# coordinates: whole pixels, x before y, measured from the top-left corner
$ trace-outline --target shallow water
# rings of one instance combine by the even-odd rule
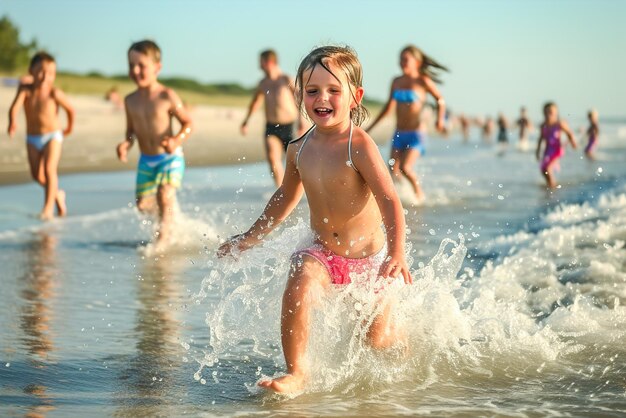
[[[217,260],[213,254],[219,238],[244,230],[254,220],[273,191],[264,165],[189,169],[179,196],[183,219],[177,244],[163,257],[150,253],[152,225],[132,208],[134,172],[62,176],[72,216],[42,225],[36,218],[43,193],[33,184],[0,187],[0,415],[83,416],[87,415],[298,416],[494,415],[513,416],[558,415],[619,415],[626,410],[626,308],[626,139],[619,136],[621,124],[605,125],[597,162],[588,162],[569,149],[557,176],[564,188],[546,193],[533,155],[512,149],[499,158],[494,146],[461,144],[457,138],[428,141],[428,154],[417,164],[428,200],[425,206],[406,207],[412,269],[417,279],[413,287],[391,286],[385,290],[411,346],[407,353],[376,353],[363,343],[364,325],[376,312],[379,293],[355,285],[320,297],[308,357],[316,370],[305,393],[292,399],[270,396],[253,389],[258,378],[284,372],[277,316],[291,251],[310,238],[305,201],[265,246],[244,254],[238,262]],[[399,185],[404,200],[410,201],[405,185]]]

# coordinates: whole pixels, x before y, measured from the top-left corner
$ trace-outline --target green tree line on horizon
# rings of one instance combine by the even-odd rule
[[[27,43],[22,43],[19,38],[19,28],[5,15],[0,20],[0,70],[10,72],[14,72],[19,70],[23,70],[27,68],[32,54],[37,48],[37,41],[34,39]]]

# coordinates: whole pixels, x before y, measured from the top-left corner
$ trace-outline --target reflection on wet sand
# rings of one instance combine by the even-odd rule
[[[177,314],[181,304],[180,276],[184,273],[185,259],[180,256],[163,256],[161,257],[145,257],[137,275],[133,278],[137,284],[139,306],[136,312],[136,354],[130,360],[127,367],[120,376],[122,392],[117,395],[120,406],[115,416],[148,416],[164,414],[168,415],[167,408],[178,401],[183,396],[179,393],[183,385],[176,383],[174,370],[180,367],[180,349],[179,340],[181,324]]]
[[[18,279],[24,284],[21,293],[24,303],[21,310],[20,321],[20,327],[24,333],[22,341],[36,369],[44,371],[50,361],[49,356],[54,349],[53,340],[53,335],[50,330],[50,326],[53,316],[50,300],[54,297],[55,279],[58,274],[58,270],[56,253],[57,239],[47,231],[41,230],[34,234],[32,241],[28,242],[25,248],[27,259],[24,276]],[[47,388],[46,383],[43,377],[36,377],[34,381],[23,388],[24,393],[33,396],[35,400],[34,405],[26,412],[25,417],[42,417],[55,408],[46,392]]]

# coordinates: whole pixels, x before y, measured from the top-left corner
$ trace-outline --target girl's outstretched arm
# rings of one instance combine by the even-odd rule
[[[388,257],[381,267],[380,274],[384,277],[394,277],[403,276],[405,283],[412,283],[412,278],[405,257],[405,223],[404,210],[397,194],[387,167],[375,143],[366,133],[359,129],[361,135],[356,135],[352,147],[357,151],[353,155],[355,165],[372,192],[381,213],[386,232],[388,251]]]
[[[564,131],[567,136],[570,143],[573,149],[577,149],[577,144],[574,136],[567,122],[565,121],[560,121],[560,125],[562,130]]]
[[[445,129],[445,117],[446,109],[445,102],[435,83],[428,76],[423,76],[425,86],[428,92],[435,98],[437,106],[437,118],[436,127],[439,132],[443,132]]]
[[[368,132],[372,130],[382,119],[388,115],[395,106],[396,102],[393,98],[394,83],[392,83],[388,99],[383,108],[379,114],[369,126],[366,130]]]
[[[304,190],[295,162],[297,148],[300,144],[289,145],[287,152],[287,165],[282,183],[270,199],[261,215],[246,232],[232,237],[219,247],[217,254],[221,257],[231,254],[236,250],[243,251],[250,248],[259,243],[274,229],[288,217],[300,200]]]

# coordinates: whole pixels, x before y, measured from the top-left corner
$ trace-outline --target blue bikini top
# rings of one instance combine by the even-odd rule
[[[400,103],[410,103],[419,102],[420,98],[414,90],[408,89],[399,89],[393,91],[392,98]]]

